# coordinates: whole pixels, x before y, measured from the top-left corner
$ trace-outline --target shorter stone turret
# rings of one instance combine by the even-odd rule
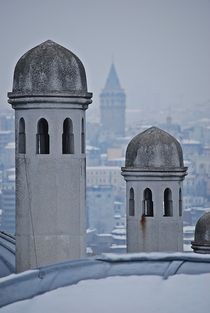
[[[125,165],[122,169],[122,174],[126,182],[127,214],[127,246],[128,252],[155,251],[183,251],[183,237],[182,198],[182,182],[186,174],[187,167],[184,167],[182,149],[180,143],[172,136],[166,132],[156,127],[152,127],[137,135],[132,139],[127,148]]]

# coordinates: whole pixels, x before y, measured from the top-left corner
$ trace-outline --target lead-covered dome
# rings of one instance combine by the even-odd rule
[[[210,212],[208,212],[201,216],[201,217],[198,221],[195,228],[195,238],[193,242],[192,240],[192,247],[196,253],[210,254]]]
[[[87,86],[85,70],[83,65],[77,56],[67,49],[56,43],[50,40],[49,40],[33,48],[27,52],[20,58],[15,67],[13,85],[13,93],[28,94],[32,95],[41,94],[64,93],[87,93]]]
[[[132,139],[128,145],[126,153],[126,157],[125,166],[132,168],[139,168],[147,170],[158,169],[164,170],[168,170],[176,168],[183,168],[183,155],[181,146],[179,142],[172,136],[166,132],[156,127],[152,127],[139,134]]]

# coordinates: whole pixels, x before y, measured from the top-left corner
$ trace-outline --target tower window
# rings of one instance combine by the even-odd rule
[[[170,189],[168,188],[166,188],[164,192],[164,201],[163,208],[164,210],[163,215],[166,216],[173,216],[173,206],[172,193]]]
[[[182,191],[180,187],[179,192],[179,216],[182,216]]]
[[[84,154],[85,152],[85,135],[84,124],[84,120],[82,117],[81,132],[81,153]]]
[[[66,118],[64,121],[63,126],[62,145],[62,153],[65,154],[74,154],[74,140],[73,125],[72,120],[70,118]]]
[[[147,188],[144,190],[143,199],[143,215],[146,216],[154,216],[153,209],[152,192],[149,188]]]
[[[22,117],[19,121],[19,125],[18,142],[18,152],[22,154],[25,154],[26,152],[26,143],[25,126],[25,122],[23,118]]]
[[[135,206],[134,193],[134,189],[132,188],[130,189],[129,200],[129,216],[134,216],[135,214]]]
[[[48,125],[48,123],[46,119],[42,118],[38,121],[37,128],[37,133],[36,138],[37,144],[36,148],[37,154],[49,154],[50,143],[49,142]]]

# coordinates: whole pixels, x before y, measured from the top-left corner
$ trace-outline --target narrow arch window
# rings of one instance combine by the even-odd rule
[[[38,121],[37,128],[37,133],[36,138],[37,144],[36,148],[37,154],[49,154],[49,150],[50,146],[48,130],[48,123],[46,119],[42,118]]]
[[[82,117],[81,132],[81,153],[84,154],[85,152],[85,135],[84,124],[84,120]]]
[[[152,191],[148,188],[147,187],[144,191],[143,198],[143,215],[146,216],[154,216],[153,208]]]
[[[22,154],[25,154],[26,152],[26,143],[25,126],[25,122],[23,118],[22,117],[19,121],[18,138],[18,152]]]
[[[73,125],[72,121],[70,118],[66,118],[63,123],[63,127],[62,142],[62,153],[65,154],[74,154],[74,140]]]
[[[182,191],[180,187],[179,192],[179,216],[182,216]]]
[[[163,215],[166,216],[173,216],[173,206],[172,193],[170,189],[171,188],[166,188],[164,192],[164,206],[163,204],[164,208],[163,208],[164,210]]]
[[[132,188],[130,189],[129,200],[129,216],[134,216],[135,214],[135,206],[134,193],[134,189]]]

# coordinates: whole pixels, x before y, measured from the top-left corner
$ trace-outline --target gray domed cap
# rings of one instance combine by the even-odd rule
[[[204,214],[198,221],[195,228],[195,239],[196,240],[192,241],[192,247],[194,251],[194,252],[199,253],[206,254],[210,254],[210,212],[208,212]]]
[[[128,145],[126,153],[126,158],[125,167],[135,168],[139,168],[147,170],[153,170],[151,169],[160,170],[172,170],[176,168],[184,168],[183,161],[183,157],[181,145],[179,143],[175,138],[166,132],[156,127],[152,127],[139,134],[132,139]]]
[[[49,40],[33,48],[27,52],[20,58],[15,67],[13,85],[13,93],[15,94],[28,95],[62,93],[74,93],[76,94],[87,93],[87,86],[85,70],[83,65],[77,56],[67,49],[50,40]]]

